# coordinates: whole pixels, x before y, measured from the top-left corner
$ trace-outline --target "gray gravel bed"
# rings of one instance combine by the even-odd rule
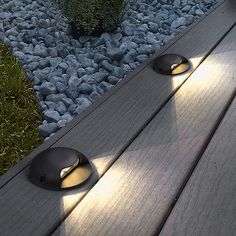
[[[39,127],[41,135],[46,139],[52,135],[58,130],[72,120],[74,116],[82,112],[101,96],[141,63],[147,59],[171,39],[181,32],[210,9],[217,2],[214,0],[133,0],[121,24],[114,33],[103,33],[100,37],[88,36],[82,36],[77,40],[72,38],[71,31],[68,21],[50,0],[0,0],[0,39],[9,47],[18,59],[32,82],[38,98],[43,117],[43,122]]]

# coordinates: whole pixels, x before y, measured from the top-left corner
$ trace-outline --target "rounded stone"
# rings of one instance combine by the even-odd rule
[[[56,111],[51,110],[47,110],[43,112],[44,118],[49,122],[58,122],[60,119],[60,114]]]
[[[56,105],[55,110],[61,115],[65,114],[67,110],[67,108],[65,104],[61,101],[59,101]]]
[[[55,86],[55,85],[50,82],[45,82],[40,86],[39,91],[41,94],[46,96],[50,94],[55,94],[57,90]]]
[[[57,127],[60,128],[64,127],[67,123],[67,120],[59,120],[57,123]]]
[[[48,137],[51,133],[57,132],[56,131],[58,128],[57,124],[54,122],[53,123],[43,124],[39,126],[39,130],[40,134],[44,137]]]
[[[89,94],[93,91],[93,87],[89,84],[85,83],[83,83],[78,87],[80,92],[84,94]]]

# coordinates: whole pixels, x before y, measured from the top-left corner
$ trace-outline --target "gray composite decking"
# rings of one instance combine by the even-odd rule
[[[174,205],[181,192],[206,148],[232,100],[235,96],[236,86],[236,67],[234,66],[236,59],[236,3],[230,0],[222,0],[203,18],[181,35],[167,45],[132,73],[84,113],[78,117],[32,153],[0,179],[0,235],[47,235],[52,233],[63,235],[147,235],[160,232],[163,226],[167,221],[165,229],[171,232],[173,220],[184,205],[185,201],[176,204],[180,210],[171,212]],[[31,184],[28,180],[28,166],[33,157],[42,150],[57,146],[70,147],[82,152],[88,157],[93,165],[94,173],[91,179],[81,187],[68,191],[55,192],[42,189]],[[164,53],[179,53],[190,59],[192,63],[192,68],[190,72],[176,77],[161,76],[152,70],[152,62],[155,57]],[[185,228],[186,220],[179,222]],[[179,233],[183,229],[178,225]],[[235,151],[234,144],[230,150]]]
[[[94,235],[152,235],[157,232],[162,225],[163,221],[170,210],[174,200],[178,195],[185,180],[207,144],[210,137],[214,131],[215,127],[225,110],[225,106],[230,103],[235,95],[236,81],[231,77],[236,74],[236,67],[232,66],[236,60],[236,27],[232,30],[211,53],[166,105],[145,128],[141,134],[130,145],[119,158],[56,231],[55,235]],[[235,145],[234,140],[228,140]]]
[[[191,177],[177,203],[170,215],[160,235],[163,236],[183,236],[187,235],[222,236],[232,236],[236,234],[236,147],[236,100],[234,100],[224,118],[222,123],[214,136]]]

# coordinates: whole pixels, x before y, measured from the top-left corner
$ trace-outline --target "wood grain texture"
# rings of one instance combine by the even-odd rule
[[[134,141],[72,212],[68,217],[54,233],[54,235],[135,235],[153,235],[158,231],[170,209],[185,180],[205,146],[225,108],[236,92],[236,81],[234,77],[236,72],[235,62],[236,58],[236,28],[234,28],[192,75],[169,102],[157,115]]]
[[[187,75],[179,77],[178,83],[172,86],[170,78],[165,80],[156,77],[156,73],[149,68],[139,74],[136,79],[129,82],[129,86],[124,86],[121,93],[117,93],[106,101],[100,108],[89,115],[86,119],[82,120],[75,130],[71,130],[65,137],[57,142],[54,146],[61,146],[74,148],[85,154],[91,161],[94,166],[94,174],[90,180],[82,187],[77,189],[65,192],[56,192],[44,190],[31,184],[27,178],[28,172],[28,168],[19,174],[0,190],[0,208],[4,216],[0,218],[1,228],[5,234],[13,230],[18,234],[24,233],[28,235],[32,234],[41,235],[47,232],[71,209],[96,182],[99,177],[103,174],[108,167],[116,158],[122,150],[132,138],[150,117],[172,93],[177,84],[183,82]],[[45,223],[45,216],[47,216],[47,220]],[[27,229],[27,225],[32,226]],[[35,227],[39,230],[34,231]],[[73,197],[69,198],[72,193]]]
[[[200,18],[195,21],[194,23],[164,46],[157,52],[155,53],[138,67],[129,73],[127,77],[125,78],[114,87],[107,92],[93,104],[81,114],[75,118],[68,124],[60,130],[52,137],[37,148],[31,153],[23,160],[9,170],[5,175],[0,177],[0,188],[13,178],[26,167],[35,156],[42,151],[49,148],[84,119],[92,112],[105,102],[109,98],[125,85],[128,81],[132,79],[140,72],[146,67],[152,63],[153,59],[162,54],[166,52],[168,48],[171,53],[173,43],[181,45],[181,43],[177,42],[181,37],[181,40],[185,40],[184,42],[189,41],[183,37],[188,31],[192,31],[194,35],[198,36],[197,32],[202,33],[203,28],[205,27],[212,30],[216,24],[220,27],[218,32],[213,31],[208,35],[211,39],[207,39],[207,44],[204,37],[201,37],[200,43],[204,43],[205,48],[207,53],[209,50],[208,43],[210,44],[211,40],[214,40],[210,45],[214,45],[217,40],[219,40],[223,33],[227,31],[232,24],[232,19],[236,18],[233,13],[233,8],[230,7],[228,3],[225,4],[215,11],[225,0],[219,0],[217,4],[210,10]],[[213,20],[218,19],[220,16],[221,21],[213,23]],[[198,66],[197,60],[194,65]],[[208,17],[213,11],[215,13]],[[222,20],[224,20],[225,24],[222,24]],[[203,23],[199,24],[201,21],[205,21]],[[224,15],[226,11],[228,14]],[[191,53],[190,56],[194,56]]]
[[[187,235],[198,236],[234,236],[236,232],[236,148],[236,100],[234,100],[223,121],[214,136],[185,188],[169,217],[160,235],[165,236],[177,235],[183,236]]]
[[[21,167],[22,171],[17,175],[8,183],[4,185],[0,191],[0,204],[1,214],[0,219],[1,235],[15,234],[16,235],[44,235],[51,231],[73,208],[92,187],[96,182],[98,178],[104,174],[108,167],[112,164],[150,117],[155,113],[174,91],[175,89],[179,87],[188,76],[187,74],[172,79],[168,77],[157,76],[151,69],[149,64],[136,74],[135,77],[129,80],[110,96],[106,97],[105,101],[96,109],[92,110],[82,119],[75,121],[73,129],[65,133],[64,137],[58,140],[54,146],[66,146],[74,148],[81,151],[90,158],[94,166],[95,173],[91,180],[82,187],[71,191],[63,192],[53,192],[34,187],[27,179],[28,169],[26,160]],[[232,25],[235,22],[236,16],[230,8],[228,14],[223,14],[222,11],[228,9],[228,5],[223,5],[217,9],[203,21],[196,25],[197,29],[193,28],[189,33],[185,35],[168,49],[169,52],[174,51],[195,59],[192,61],[195,69],[201,61],[215,44]],[[195,38],[202,34],[205,34],[205,40],[202,36],[196,44]],[[190,48],[186,46],[186,42],[195,46]],[[217,25],[221,31],[214,31]],[[184,44],[180,43],[183,39]]]

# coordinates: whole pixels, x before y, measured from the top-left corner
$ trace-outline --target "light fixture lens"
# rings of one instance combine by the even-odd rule
[[[67,175],[78,166],[79,162],[79,160],[77,160],[72,166],[62,169],[60,175],[61,179],[62,179]]]

